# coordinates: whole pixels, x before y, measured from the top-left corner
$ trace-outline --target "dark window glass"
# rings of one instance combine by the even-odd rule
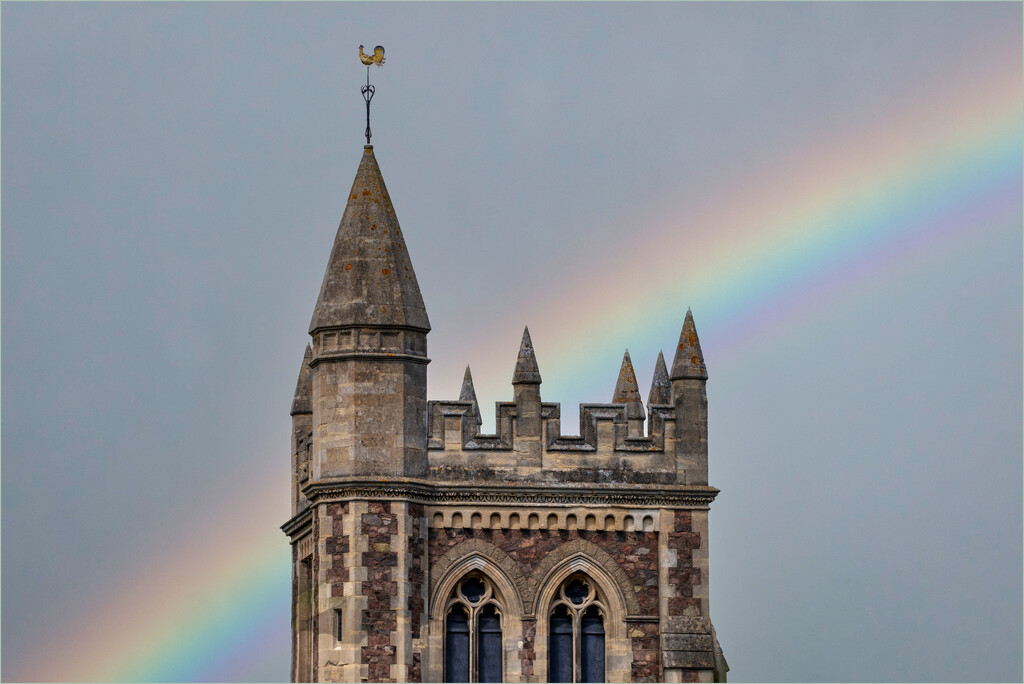
[[[478,619],[478,639],[477,643],[478,655],[478,682],[502,682],[502,646],[500,618],[493,605],[487,605],[480,613]]]
[[[572,603],[577,605],[582,604],[588,594],[587,586],[581,581],[577,579],[570,582],[565,588],[565,595]]]
[[[461,589],[461,593],[466,599],[472,603],[476,603],[483,596],[485,589],[484,583],[478,578],[473,577],[462,582]]]
[[[452,608],[447,617],[446,623],[445,648],[445,682],[469,682],[469,632],[468,615],[462,606],[457,605]]]
[[[573,639],[572,620],[565,606],[561,605],[555,608],[550,621],[548,682],[573,682]]]
[[[342,619],[342,612],[339,608],[334,610],[335,620],[335,635],[338,642],[343,642]]]
[[[597,608],[591,605],[584,613],[581,619],[581,656],[582,682],[605,682],[605,665],[604,661],[605,633],[602,619]]]

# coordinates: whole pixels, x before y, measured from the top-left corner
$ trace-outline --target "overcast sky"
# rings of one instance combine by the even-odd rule
[[[358,45],[387,47],[384,68],[374,68],[373,145],[410,250],[431,323],[429,397],[456,398],[465,364],[472,364],[486,429],[494,429],[493,402],[511,399],[511,375],[523,326],[530,325],[547,401],[561,401],[564,432],[574,430],[577,403],[610,401],[622,352],[629,347],[645,398],[658,349],[671,353],[687,307],[692,306],[709,371],[710,481],[723,491],[711,508],[711,614],[735,681],[1019,681],[1022,677],[1022,444],[1021,5],[1017,3],[343,4],[4,3],[2,9],[2,679],[283,681],[289,675],[289,548],[278,527],[289,516],[289,405],[330,247],[365,141]]]

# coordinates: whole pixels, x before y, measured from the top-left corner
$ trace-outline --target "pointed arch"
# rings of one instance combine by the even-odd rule
[[[563,544],[545,557],[532,573],[538,587],[542,588],[538,595],[539,604],[526,606],[528,612],[532,613],[542,608],[545,593],[553,593],[558,583],[575,571],[582,571],[593,576],[606,593],[614,594],[615,598],[609,595],[608,599],[610,603],[620,602],[623,616],[635,616],[643,613],[634,587],[627,573],[611,555],[592,542],[578,538]]]
[[[431,574],[428,613],[429,630],[428,645],[429,656],[424,681],[444,681],[445,617],[450,597],[462,579],[471,574],[483,574],[493,587],[497,605],[501,614],[501,653],[511,653],[518,650],[518,640],[522,638],[524,605],[522,588],[529,585],[529,581],[510,557],[495,545],[480,539],[465,540],[451,548],[432,565]],[[521,677],[521,661],[507,656],[501,664],[503,681],[518,681]]]
[[[532,575],[538,579],[538,589],[532,610],[536,616],[537,624],[535,644],[537,672],[542,681],[551,681],[555,673],[548,669],[552,666],[549,640],[554,627],[552,618],[561,586],[575,577],[591,581],[595,587],[599,601],[603,605],[602,616],[605,681],[627,681],[631,680],[632,647],[627,628],[627,618],[643,614],[636,593],[628,576],[619,564],[609,554],[592,542],[578,538],[562,545],[544,558]]]
[[[475,568],[488,575],[508,603],[520,615],[525,614],[527,605],[524,599],[528,595],[531,605],[534,592],[535,582],[523,575],[517,563],[507,554],[495,545],[480,539],[471,539],[460,543],[450,549],[431,565],[430,618],[434,617],[436,607],[451,592],[459,578]]]

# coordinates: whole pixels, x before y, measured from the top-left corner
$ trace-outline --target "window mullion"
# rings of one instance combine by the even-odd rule
[[[478,662],[477,653],[477,637],[478,627],[477,620],[478,616],[476,607],[470,606],[469,637],[469,657],[470,661],[469,674],[469,682],[476,682],[479,680],[477,666]]]
[[[574,610],[572,611],[573,637],[573,682],[581,682],[582,678],[581,647],[581,643],[580,614]]]

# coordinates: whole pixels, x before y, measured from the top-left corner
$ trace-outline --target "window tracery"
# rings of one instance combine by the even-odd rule
[[[605,630],[604,623],[608,613],[598,596],[593,581],[580,573],[565,579],[549,610],[548,681],[553,682],[605,682]]]
[[[503,678],[502,641],[503,615],[501,606],[490,580],[482,573],[474,572],[461,579],[452,592],[445,609],[445,663],[444,676],[445,682],[501,682]]]

